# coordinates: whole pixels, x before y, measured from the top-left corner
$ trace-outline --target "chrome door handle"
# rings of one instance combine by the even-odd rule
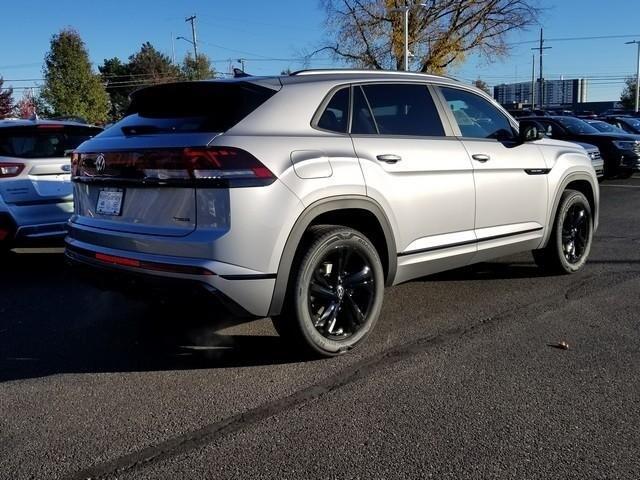
[[[471,157],[475,160],[479,162],[484,163],[490,160],[490,156],[486,154],[475,154]]]
[[[401,156],[393,154],[382,154],[377,156],[377,160],[387,163],[391,164],[395,164],[396,163],[402,159]]]

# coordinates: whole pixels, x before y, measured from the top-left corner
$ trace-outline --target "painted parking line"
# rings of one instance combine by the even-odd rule
[[[607,184],[602,185],[601,183],[600,188],[606,187],[625,188],[640,188],[640,185],[625,185]]]

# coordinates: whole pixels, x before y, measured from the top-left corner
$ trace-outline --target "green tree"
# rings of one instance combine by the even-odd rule
[[[93,72],[86,47],[80,36],[75,30],[65,29],[52,37],[49,51],[45,57],[45,63],[43,68],[44,84],[41,97],[50,107],[55,116],[76,116],[84,118],[93,123],[98,123],[106,120],[109,106],[109,99],[99,75]]]
[[[620,98],[622,104],[625,109],[629,109],[631,110],[635,108],[636,84],[636,79],[632,77],[626,79],[626,85],[624,88]]]
[[[98,67],[110,99],[109,118],[110,121],[115,121],[121,118],[124,114],[129,104],[129,95],[138,87],[136,82],[131,75],[131,69],[129,63],[124,63],[118,58],[115,57],[110,59],[105,59],[102,65]]]
[[[433,0],[422,2],[415,0],[320,0],[326,12],[326,30],[329,41],[314,53],[329,50],[336,59],[358,67],[381,69],[401,69],[404,62],[404,28],[403,13],[398,10],[406,6],[410,7],[408,35],[410,51],[413,55],[410,60],[410,69],[422,72],[442,73],[452,66],[460,63],[472,53],[477,53],[489,60],[494,60],[508,53],[507,35],[511,32],[520,30],[536,23],[540,12],[536,0]]]
[[[4,81],[3,77],[0,77],[0,119],[5,118],[11,116],[14,109],[13,98],[12,99],[13,89],[11,88],[3,88]]]
[[[479,78],[472,82],[473,87],[474,86],[482,90],[488,94],[492,96],[492,94],[491,89],[487,83]]]
[[[179,67],[172,63],[171,59],[166,55],[159,52],[150,42],[145,42],[137,53],[129,57],[129,67],[132,82],[137,83],[137,86],[143,86],[149,84],[165,83],[177,80],[181,78],[181,72]]]
[[[215,75],[215,71],[208,56],[202,53],[198,54],[197,61],[194,58],[189,51],[185,57],[182,64],[182,74],[186,80],[203,80],[213,78]]]

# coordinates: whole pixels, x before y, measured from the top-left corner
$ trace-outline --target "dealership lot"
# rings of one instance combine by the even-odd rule
[[[0,478],[241,478],[256,477],[385,478],[402,471],[405,476],[444,478],[635,478],[640,476],[640,372],[640,177],[612,181],[602,184],[600,224],[587,268],[573,276],[543,276],[527,254],[410,282],[387,290],[382,316],[369,341],[345,357],[307,362],[285,352],[268,319],[236,325],[215,306],[207,311],[187,301],[151,306],[83,285],[65,267],[59,250],[22,251],[1,262],[0,330]],[[551,346],[565,340],[568,351]]]

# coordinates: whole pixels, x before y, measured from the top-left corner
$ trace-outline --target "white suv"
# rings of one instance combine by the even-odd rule
[[[543,138],[535,123],[523,121],[520,126],[491,97],[472,87],[440,76],[382,71],[303,71],[288,76],[167,84],[136,91],[127,117],[79,148],[73,157],[75,212],[70,221],[66,254],[73,264],[88,266],[94,277],[115,277],[119,289],[164,278],[173,290],[181,283],[202,288],[254,317],[270,316],[281,335],[319,355],[335,355],[347,351],[366,337],[380,315],[384,286],[517,252],[532,250],[537,263],[558,272],[573,273],[585,264],[597,224],[599,196],[597,177],[582,146]]]
[[[33,245],[42,242],[61,241],[66,234],[67,222],[73,211],[72,187],[70,179],[71,166],[69,153],[85,140],[101,132],[101,128],[68,121],[40,120],[0,120],[0,255],[13,247]]]

